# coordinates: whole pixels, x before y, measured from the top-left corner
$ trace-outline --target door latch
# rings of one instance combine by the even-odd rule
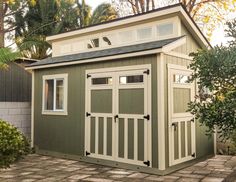
[[[117,118],[118,120],[119,116],[117,115],[114,116],[114,119],[115,123]]]
[[[175,132],[177,128],[177,124],[176,123],[172,123],[172,126],[174,126],[174,130]]]

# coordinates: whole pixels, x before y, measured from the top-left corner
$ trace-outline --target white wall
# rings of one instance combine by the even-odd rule
[[[0,119],[4,120],[14,125],[15,126],[29,138],[30,138],[31,130],[31,106],[30,102],[0,102]]]

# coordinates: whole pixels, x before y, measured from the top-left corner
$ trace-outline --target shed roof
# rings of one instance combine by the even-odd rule
[[[110,56],[125,54],[130,53],[145,51],[162,48],[163,47],[178,40],[179,39],[183,38],[185,36],[181,36],[179,37],[156,41],[145,43],[133,45],[119,47],[102,50],[87,52],[70,55],[54,57],[50,57],[34,63],[26,67],[33,67],[47,65],[51,65],[61,63],[77,61],[90,60],[88,59],[100,58]]]

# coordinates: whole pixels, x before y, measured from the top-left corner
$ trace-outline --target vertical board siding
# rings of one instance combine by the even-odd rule
[[[0,69],[0,86],[1,90],[0,91],[0,102],[31,102],[31,74],[27,71],[25,71],[23,67],[15,63],[10,63],[8,68],[6,69]]]
[[[152,84],[152,113],[150,113],[152,117],[152,136],[153,140],[152,149],[152,163],[153,167],[157,167],[157,116],[157,107],[156,103],[157,97],[157,72],[156,74],[157,67],[156,65],[157,55],[150,55],[148,56],[144,56],[122,59],[118,60],[84,64],[63,67],[44,69],[35,71],[35,144],[39,149],[58,152],[66,154],[78,155],[83,156],[84,154],[85,111],[85,72],[86,70],[102,68],[117,67],[147,64],[152,64],[151,76]],[[56,116],[42,115],[42,76],[44,75],[61,74],[68,73],[68,116]],[[111,118],[108,118],[107,127],[107,146],[112,146],[111,145],[111,141],[112,134],[110,129],[112,125]],[[93,138],[95,134],[95,129],[92,127],[91,136]],[[106,152],[111,155],[111,148],[108,147]],[[137,158],[142,152],[143,154],[141,147],[138,155],[137,153]],[[128,157],[136,157],[132,156],[130,152],[127,153]],[[129,120],[128,125],[132,129],[132,125]],[[135,143],[135,141],[129,140],[128,143]],[[91,145],[91,153],[95,146]],[[102,140],[99,142],[105,144]],[[132,135],[136,135],[136,133],[132,133]],[[99,147],[99,151],[103,150]],[[134,150],[131,147],[130,150]]]

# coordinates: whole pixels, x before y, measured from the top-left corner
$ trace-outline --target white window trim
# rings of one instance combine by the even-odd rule
[[[42,81],[43,79],[43,83],[42,100],[42,114],[45,115],[68,115],[68,107],[67,109],[68,103],[68,74],[56,74],[54,75],[44,75]],[[64,87],[64,102],[63,110],[56,110],[55,107],[55,101],[56,103],[55,96],[56,92],[52,93],[54,94],[54,106],[53,110],[45,110],[45,81],[53,78],[55,84],[55,81],[57,79],[63,79]],[[54,91],[56,85],[54,84]]]

